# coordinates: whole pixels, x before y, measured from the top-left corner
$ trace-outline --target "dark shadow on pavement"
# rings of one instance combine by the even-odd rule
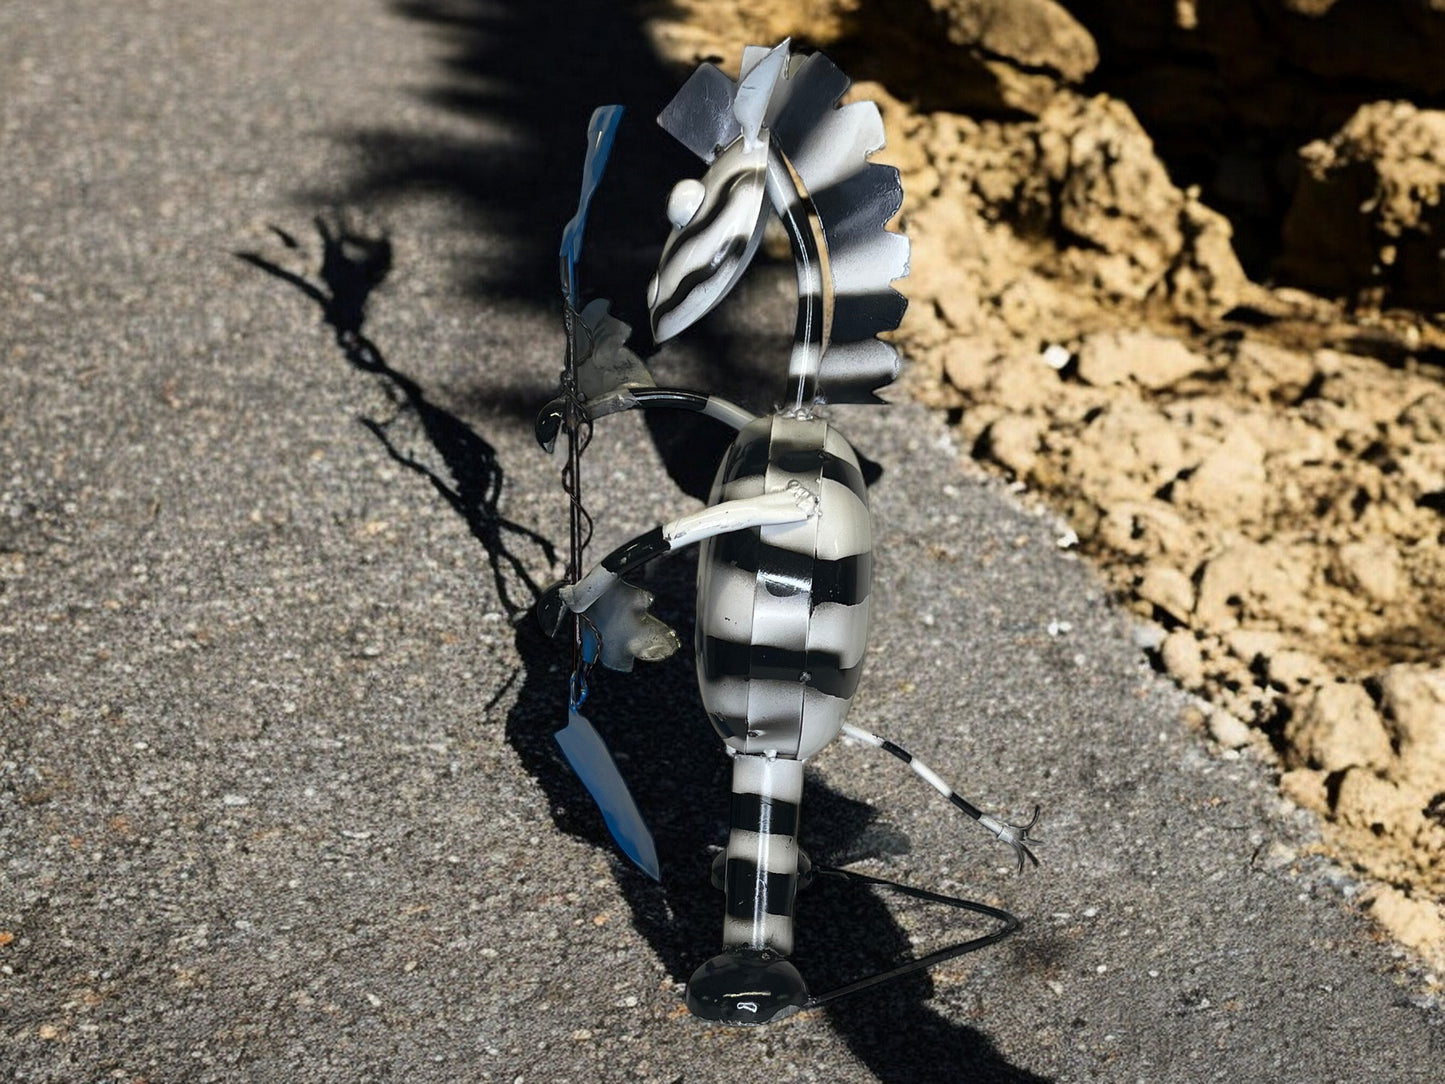
[[[429,401],[419,383],[389,365],[381,352],[362,331],[367,298],[391,270],[392,248],[389,239],[350,228],[343,217],[321,217],[313,221],[322,247],[319,283],[258,253],[238,252],[237,257],[287,282],[321,306],[323,317],[348,363],[358,371],[373,375],[396,409],[388,420],[360,419],[398,463],[425,477],[460,516],[486,551],[500,602],[507,615],[516,617],[529,608],[539,591],[524,562],[510,547],[509,537],[539,548],[549,566],[557,559],[551,542],[533,530],[504,518],[498,507],[504,476],[493,447],[452,414]],[[447,478],[398,447],[389,434],[394,424],[414,418],[446,468]],[[273,227],[273,232],[288,250],[299,251],[302,243],[286,231]]]

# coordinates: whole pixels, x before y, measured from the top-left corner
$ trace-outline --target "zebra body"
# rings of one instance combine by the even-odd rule
[[[722,534],[703,543],[699,555],[696,650],[701,697],[714,727],[733,752],[807,759],[825,747],[839,732],[858,681],[867,638],[871,576],[871,530],[866,488],[855,454],[844,438],[825,419],[773,415],[760,418],[741,430],[722,461],[711,493],[711,503],[759,497],[797,486],[818,496],[818,513],[802,521]]]

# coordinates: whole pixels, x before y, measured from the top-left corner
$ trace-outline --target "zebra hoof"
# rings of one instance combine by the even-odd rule
[[[696,970],[687,984],[685,1003],[692,1014],[706,1020],[734,1026],[756,1026],[786,1017],[804,1007],[808,1000],[807,988],[800,973],[786,958],[768,950],[736,949],[714,957]]]

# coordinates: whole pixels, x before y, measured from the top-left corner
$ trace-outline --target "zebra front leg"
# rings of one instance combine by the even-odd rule
[[[636,537],[614,550],[576,584],[554,584],[536,601],[535,614],[546,635],[556,638],[562,634],[569,613],[587,613],[601,640],[600,659],[610,669],[630,671],[634,657],[650,661],[669,656],[678,644],[674,634],[646,612],[652,596],[624,582],[622,575],[665,553],[730,531],[800,522],[818,514],[818,496],[795,480],[784,489],[774,493],[722,502],[679,518]]]
[[[624,574],[667,552],[731,531],[801,522],[818,514],[818,496],[794,479],[782,491],[722,502],[681,517],[638,536],[614,550],[575,584],[553,586],[536,605],[539,620],[550,635],[556,635],[561,628],[567,611],[578,613],[586,611],[621,580]]]
[[[588,420],[592,420],[634,408],[665,408],[689,411],[720,421],[734,429],[740,430],[754,420],[756,416],[726,399],[685,390],[653,387],[625,387],[583,403]],[[538,414],[535,423],[535,435],[539,444],[550,453],[565,422],[567,405],[566,399],[559,396],[547,404]]]
[[[704,1019],[734,1025],[760,1025],[789,1015],[808,1004],[809,996],[802,976],[787,958],[793,947],[793,909],[799,874],[798,828],[803,776],[803,762],[754,753],[733,757],[733,794],[724,878],[726,905],[723,938],[725,951],[698,967],[688,982],[685,1002],[692,1013]]]

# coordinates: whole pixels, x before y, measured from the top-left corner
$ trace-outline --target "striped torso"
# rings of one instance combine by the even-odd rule
[[[820,497],[819,515],[799,524],[738,531],[705,542],[699,557],[696,648],[701,696],[712,723],[734,752],[807,760],[839,733],[858,681],[866,645],[871,574],[871,531],[865,484],[855,455],[845,439],[824,420],[773,415],[756,420],[740,432],[719,468],[710,503],[781,491],[794,480]]]

